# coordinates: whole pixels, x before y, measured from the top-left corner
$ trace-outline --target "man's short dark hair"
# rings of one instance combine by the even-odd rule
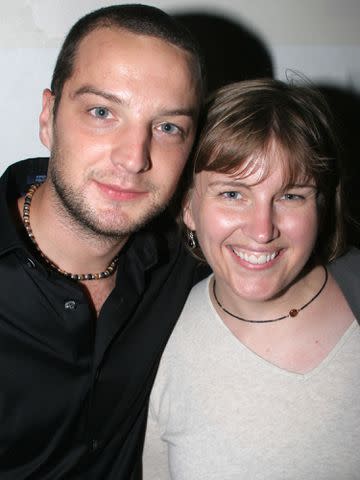
[[[71,76],[73,72],[74,62],[80,41],[94,30],[100,28],[121,28],[136,34],[157,37],[190,53],[192,60],[194,75],[198,75],[199,95],[203,96],[203,64],[197,44],[186,27],[160,9],[150,6],[139,4],[125,4],[123,5],[115,5],[98,9],[82,17],[73,25],[65,39],[57,59],[52,78],[51,87],[52,92],[55,97],[54,111],[55,113],[61,97],[64,84]]]

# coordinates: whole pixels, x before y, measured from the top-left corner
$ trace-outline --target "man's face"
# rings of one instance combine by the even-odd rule
[[[172,195],[191,149],[194,139],[198,106],[197,79],[192,76],[188,53],[155,37],[138,35],[119,29],[102,28],[92,32],[81,41],[77,52],[72,76],[65,82],[55,119],[52,114],[54,98],[48,90],[44,91],[42,112],[40,118],[40,134],[42,142],[51,150],[48,178],[67,213],[84,229],[108,237],[126,236],[136,230],[165,207]]]

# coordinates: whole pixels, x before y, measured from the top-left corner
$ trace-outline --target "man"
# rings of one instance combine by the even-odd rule
[[[177,233],[166,228],[156,231],[156,223],[144,226],[169,203],[193,144],[202,89],[200,61],[195,47],[185,31],[167,15],[151,6],[124,5],[100,9],[80,19],[69,32],[58,58],[50,90],[44,90],[40,120],[40,139],[51,152],[48,168],[46,159],[34,159],[11,166],[1,179],[1,210],[0,269],[2,277],[0,335],[1,380],[0,479],[8,479],[130,479],[141,454],[148,396],[161,353],[189,290],[201,273],[182,247]]]

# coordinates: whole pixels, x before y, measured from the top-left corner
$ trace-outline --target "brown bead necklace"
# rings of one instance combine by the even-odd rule
[[[328,271],[324,265],[325,274],[325,278],[323,283],[321,287],[317,293],[306,303],[298,309],[294,308],[290,310],[288,314],[274,319],[266,320],[252,320],[243,318],[232,313],[225,308],[223,306],[218,299],[216,293],[216,283],[215,278],[213,284],[213,293],[215,300],[217,304],[224,312],[233,317],[244,322],[253,323],[270,323],[282,320],[286,318],[293,317],[297,316],[299,312],[306,308],[309,305],[319,296],[324,289],[327,283],[328,279]]]
[[[97,280],[106,278],[112,275],[116,270],[118,263],[118,255],[115,256],[106,270],[98,273],[74,274],[61,269],[46,256],[41,250],[35,239],[30,223],[30,209],[33,196],[35,192],[41,184],[40,183],[31,185],[31,186],[25,196],[23,208],[23,214],[22,218],[27,233],[33,244],[40,255],[49,266],[64,276],[77,281],[90,280]]]

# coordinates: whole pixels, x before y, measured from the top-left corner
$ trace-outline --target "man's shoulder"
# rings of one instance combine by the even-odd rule
[[[177,278],[177,282],[179,289],[183,282],[193,285],[209,274],[210,270],[208,266],[194,257],[185,245],[182,232],[174,218],[166,212],[150,223],[143,229],[139,232],[134,234],[130,243],[132,244],[132,250],[136,252],[137,257],[142,259],[149,266],[154,266],[156,271],[163,270],[171,273],[171,275]]]
[[[17,172],[30,171],[34,171],[34,172],[38,170],[42,171],[46,173],[48,165],[49,157],[30,157],[25,159],[20,160],[12,164],[7,167],[6,172]]]
[[[6,184],[12,191],[17,193],[17,195],[22,194],[26,191],[28,186],[34,183],[42,182],[46,177],[48,165],[48,157],[34,157],[21,160],[7,167],[1,178],[2,185]]]

